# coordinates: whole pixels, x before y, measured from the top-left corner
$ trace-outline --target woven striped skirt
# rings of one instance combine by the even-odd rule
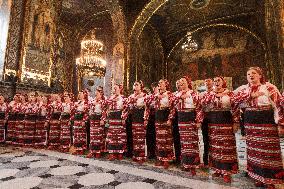
[[[74,119],[75,117],[73,128],[73,144],[77,151],[83,151],[87,149],[87,139],[86,124],[84,119],[84,114],[82,113],[75,113]]]
[[[199,151],[199,147],[198,143],[199,143],[198,133],[198,129],[195,122],[195,116],[196,118],[195,112],[187,112],[179,111],[178,114],[178,124],[180,137],[181,147],[181,160],[182,166],[186,169],[196,168],[199,166],[200,162]]]
[[[36,146],[46,146],[47,144],[48,129],[46,123],[47,121],[46,116],[38,116],[36,121],[36,125],[35,132],[34,141]]]
[[[5,112],[0,112],[0,142],[5,142],[6,136],[5,121]]]
[[[132,118],[132,124],[133,142],[133,158],[134,158],[140,161],[142,160],[146,160],[146,129],[144,125],[144,114],[145,110],[144,108],[142,109],[135,108],[131,110]]]
[[[104,129],[104,125],[100,125],[101,117],[101,115],[99,114],[93,114],[89,116],[90,122],[90,143],[89,148],[92,153],[100,153],[104,151],[105,146]]]
[[[109,113],[108,118],[109,123],[109,127],[107,135],[107,151],[110,153],[124,153],[126,150],[126,129],[124,125],[122,125],[122,121],[121,117],[122,113],[121,111],[114,111]]]
[[[33,145],[34,143],[34,139],[36,126],[37,114],[27,114],[25,115],[24,126],[23,133],[24,145],[29,146]]]
[[[283,183],[284,175],[283,164],[281,154],[280,142],[278,132],[277,126],[274,120],[274,114],[273,110],[251,111],[246,110],[244,114],[244,122],[246,134],[247,152],[247,167],[248,175],[252,178],[265,184],[274,184]]]
[[[68,150],[71,144],[71,129],[70,118],[70,114],[61,114],[60,121],[60,138],[61,146],[64,150]]]
[[[233,131],[233,122],[232,115],[230,111],[212,111],[207,113],[208,124],[209,138],[209,165],[212,169],[217,171],[218,173],[225,174],[234,174],[238,172],[238,163],[236,145],[235,135]]]
[[[169,109],[164,109],[166,110],[157,110],[155,113],[155,117],[156,141],[156,151],[157,159],[160,161],[171,161],[175,159],[175,157],[173,143],[172,127],[167,125],[168,118],[169,114]]]
[[[59,147],[60,145],[60,119],[59,121],[61,113],[59,112],[57,113],[53,113],[51,116],[50,123],[49,136],[48,140],[49,146],[54,147]]]

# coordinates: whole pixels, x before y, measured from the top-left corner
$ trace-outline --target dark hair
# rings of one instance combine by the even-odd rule
[[[138,80],[134,82],[134,84],[137,83],[139,83],[141,87],[141,90],[143,90],[144,86],[144,84],[142,80]]]
[[[191,89],[192,89],[192,87],[191,78],[188,76],[184,76],[180,78],[184,78],[187,82],[188,84],[188,88]]]
[[[158,86],[158,82],[154,82],[151,84],[151,88],[157,87]]]
[[[223,82],[222,88],[227,88],[227,83],[224,77],[222,76],[216,76],[215,78],[214,76],[214,80],[216,78],[220,78]]]
[[[168,80],[166,79],[160,79],[160,81],[164,81],[166,86],[166,90],[169,91],[170,91],[170,84]]]

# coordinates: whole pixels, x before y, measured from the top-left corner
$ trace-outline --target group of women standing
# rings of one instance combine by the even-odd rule
[[[235,132],[239,129],[240,107],[244,110],[244,122],[247,146],[247,167],[248,175],[256,181],[256,185],[265,185],[269,188],[273,188],[275,184],[283,183],[284,173],[278,131],[278,125],[284,125],[284,98],[275,86],[266,82],[261,69],[257,67],[248,68],[247,76],[248,84],[240,87],[234,91],[229,91],[223,77],[219,76],[213,79],[213,87],[208,87],[207,91],[199,94],[192,89],[190,77],[186,76],[179,79],[177,83],[178,92],[172,93],[169,89],[169,82],[165,79],[160,80],[157,87],[154,86],[152,95],[144,92],[144,86],[142,81],[136,81],[133,86],[133,93],[127,98],[122,95],[122,85],[115,85],[113,95],[106,99],[104,95],[102,86],[97,88],[95,96],[92,100],[86,91],[78,93],[77,102],[72,95],[65,92],[62,96],[55,94],[50,97],[29,95],[27,103],[23,95],[16,95],[13,101],[7,105],[0,96],[0,140],[8,143],[39,147],[48,145],[48,149],[59,149],[64,152],[68,152],[72,143],[74,148],[73,154],[82,154],[89,148],[88,157],[100,158],[103,152],[108,152],[108,160],[121,159],[126,151],[130,149],[128,139],[129,132],[132,136],[132,160],[140,164],[145,162],[149,153],[156,156],[156,166],[162,166],[167,169],[174,159],[180,159],[183,170],[188,171],[194,176],[201,165],[198,132],[200,127],[207,130],[203,134],[208,144],[204,154],[209,154],[208,167],[215,171],[213,176],[222,177],[225,182],[231,182],[231,175],[238,172],[238,162],[236,146]],[[176,153],[174,142],[178,134],[180,145],[180,153]],[[178,133],[173,132],[173,121],[177,119]],[[131,117],[131,126],[127,127],[129,117]],[[7,132],[4,126],[7,121]],[[85,124],[89,122],[89,128]],[[204,161],[205,166],[208,161]],[[207,126],[204,128],[205,121]]]

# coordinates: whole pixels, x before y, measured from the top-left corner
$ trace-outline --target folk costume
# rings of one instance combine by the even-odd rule
[[[109,125],[106,142],[107,144],[107,150],[110,155],[109,158],[110,160],[117,159],[121,159],[123,158],[123,154],[126,150],[126,131],[125,124],[122,123],[122,111],[124,107],[125,99],[123,95],[113,95],[107,100],[108,110],[108,116],[107,118]]]
[[[266,82],[263,82],[258,85],[247,84],[240,87],[236,90],[236,101],[239,104],[244,103],[247,105],[244,109],[244,123],[246,135],[247,151],[247,170],[250,177],[261,183],[268,185],[278,184],[283,183],[284,174],[283,165],[281,154],[280,141],[278,133],[278,126],[277,124],[283,121],[283,116],[280,110],[279,101],[280,97],[280,93],[276,87],[270,83]],[[261,94],[256,97],[252,97],[252,94],[257,92]]]
[[[133,147],[133,160],[139,162],[139,163],[143,163],[146,159],[147,154],[146,153],[146,129],[147,125],[144,124],[148,122],[149,115],[149,111],[150,111],[146,106],[146,97],[147,97],[146,93],[140,92],[142,93],[137,94],[133,94],[128,97],[126,101],[126,105],[123,112],[123,119],[126,120],[128,116],[128,114],[131,114],[132,121],[132,125]]]
[[[231,182],[231,176],[229,175],[238,173],[238,159],[237,155],[236,142],[233,125],[234,123],[239,121],[239,109],[235,109],[234,102],[234,94],[227,89],[223,87],[221,92],[212,91],[205,93],[202,99],[201,104],[208,108],[206,110],[208,125],[209,133],[209,167],[216,171],[213,175],[219,176],[223,176],[225,182]]]

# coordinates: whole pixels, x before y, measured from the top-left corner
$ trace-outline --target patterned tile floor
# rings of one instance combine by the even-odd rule
[[[9,146],[0,146],[0,189],[27,189],[25,188],[39,189],[44,188],[49,189],[53,188],[88,189],[154,189],[181,189],[186,188],[199,189],[203,188],[214,189],[234,189],[238,188],[245,189],[255,188],[251,179],[247,178],[244,171],[246,159],[245,152],[245,141],[240,139],[240,135],[237,133],[238,150],[241,173],[234,175],[232,184],[226,184],[220,179],[212,178],[207,170],[199,170],[197,176],[192,177],[175,166],[171,166],[169,170],[166,170],[155,167],[151,161],[143,165],[139,165],[127,159],[122,161],[109,161],[104,158],[99,160],[89,159],[82,156],[75,156],[47,150],[26,149]],[[282,139],[282,154],[284,157],[284,139]],[[284,186],[276,186],[279,188],[284,188]]]

